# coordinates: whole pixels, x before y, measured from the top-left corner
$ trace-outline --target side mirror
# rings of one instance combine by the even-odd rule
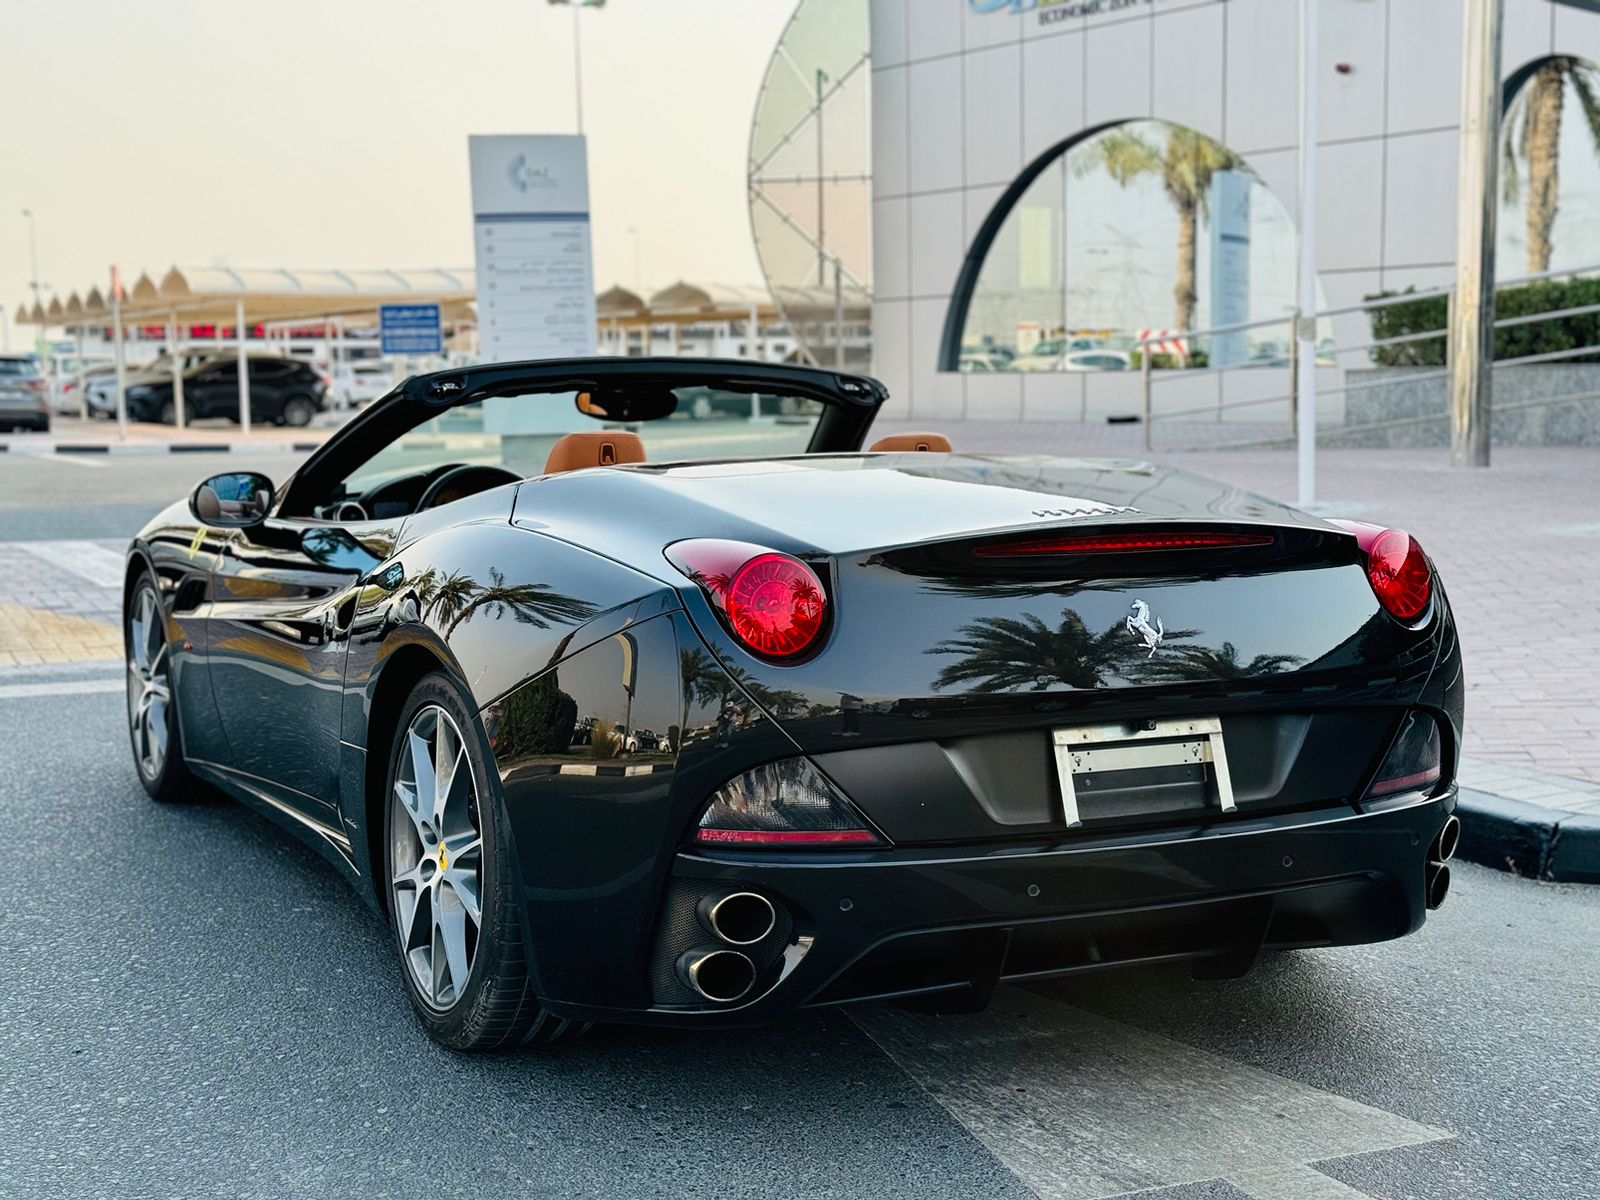
[[[211,527],[245,529],[260,525],[271,510],[275,496],[274,485],[265,476],[251,472],[233,472],[210,477],[197,486],[190,498],[190,510],[196,519]]]

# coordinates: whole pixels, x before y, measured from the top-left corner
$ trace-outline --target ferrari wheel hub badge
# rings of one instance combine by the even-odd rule
[[[441,845],[438,860],[438,867],[441,872],[447,871],[449,861],[448,854],[448,850],[445,846]]]

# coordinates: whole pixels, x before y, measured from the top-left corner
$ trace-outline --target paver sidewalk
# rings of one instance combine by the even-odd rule
[[[41,664],[120,659],[123,649],[120,626],[121,576],[126,540],[66,540],[30,542],[0,542],[0,667],[23,667]]]

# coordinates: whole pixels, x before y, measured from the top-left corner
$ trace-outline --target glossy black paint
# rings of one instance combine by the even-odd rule
[[[1453,802],[1464,692],[1456,633],[1442,586],[1422,620],[1404,627],[1379,609],[1350,534],[1255,495],[1143,463],[856,452],[884,395],[873,381],[740,363],[611,360],[470,369],[411,380],[350,425],[281,486],[272,515],[251,529],[209,530],[180,502],[149,524],[130,548],[130,573],[154,571],[167,607],[183,745],[195,771],[317,844],[376,906],[382,789],[395,716],[412,683],[428,670],[449,670],[478,705],[514,838],[540,998],[560,1015],[673,1023],[740,1023],[889,990],[979,995],[995,980],[1151,957],[1248,958],[1263,946],[1380,940],[1421,923],[1423,858]],[[445,405],[491,395],[626,385],[760,387],[809,395],[829,405],[807,456],[773,461],[606,469],[530,479],[387,521],[337,522],[313,515],[330,484]],[[1102,809],[1072,831],[1060,819],[1049,732],[1064,725],[1218,716],[1239,759],[1237,815],[1196,803]],[[832,616],[822,646],[792,665],[759,661],[734,642],[701,592],[666,561],[664,547],[692,536],[748,541],[807,559],[825,582]],[[687,848],[709,793],[752,766],[806,753],[894,843],[871,851],[739,854]],[[661,983],[662,942],[681,902],[722,884],[758,889],[779,904],[792,936],[814,939],[791,973],[744,1006],[692,1006]],[[1267,531],[1270,548],[1017,562],[974,557],[972,549],[1048,533],[1152,529]],[[1438,789],[1371,804],[1361,800],[1407,710],[1427,711],[1440,723],[1446,768]],[[1126,626],[1136,600],[1163,620],[1163,643],[1152,653]],[[952,979],[932,979],[928,962],[948,963]]]

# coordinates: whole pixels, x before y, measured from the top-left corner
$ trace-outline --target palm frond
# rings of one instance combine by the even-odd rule
[[[1567,73],[1578,99],[1580,108],[1597,153],[1600,153],[1600,71],[1589,64],[1575,60],[1573,68]]]

